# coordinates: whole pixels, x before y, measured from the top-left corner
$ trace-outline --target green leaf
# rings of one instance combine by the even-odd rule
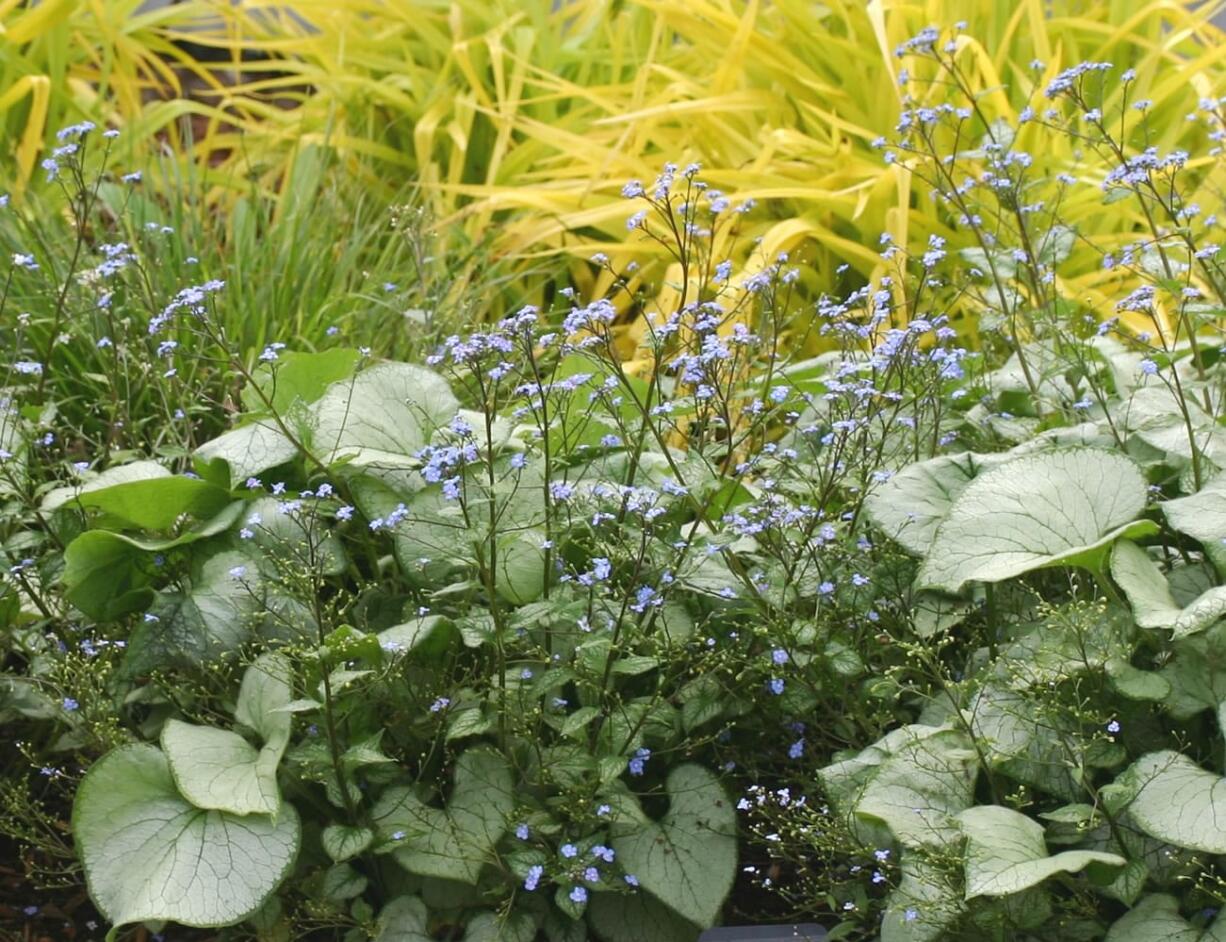
[[[1206,709],[1217,709],[1218,705],[1226,701],[1226,623],[1219,623],[1206,631],[1174,642],[1174,657],[1159,672],[1171,685],[1171,693],[1166,705],[1167,711],[1177,719],[1186,719]]]
[[[658,822],[616,824],[612,831],[612,844],[626,872],[636,874],[643,888],[684,918],[704,928],[714,926],[733,881],[737,856],[735,811],[715,776],[698,765],[684,764],[670,771],[665,785],[671,802],[665,816]]]
[[[1112,786],[1131,798],[1127,808],[1137,827],[1151,836],[1178,846],[1215,854],[1226,854],[1226,780],[1202,768],[1190,758],[1172,750],[1164,750],[1141,756]]]
[[[292,667],[286,655],[275,652],[266,652],[258,657],[245,671],[237,700],[235,716],[237,720],[256,731],[266,743],[283,745],[288,742],[292,724],[291,712],[288,708],[292,701]]]
[[[545,534],[538,531],[517,534],[509,539],[498,541],[498,577],[495,590],[507,601],[517,605],[524,605],[537,599],[543,592],[545,573],[545,555],[540,546]]]
[[[44,513],[52,512],[84,495],[123,483],[128,483],[172,477],[172,473],[166,468],[154,461],[142,460],[109,468],[101,472],[83,474],[79,484],[55,488],[47,493],[42,500],[41,508]]]
[[[248,520],[258,516],[259,524],[248,524],[253,534],[251,542],[267,555],[281,560],[293,567],[312,569],[330,577],[344,572],[347,565],[346,555],[340,540],[334,533],[323,528],[313,515],[299,515],[280,512],[278,499],[268,497],[252,502],[249,506]]]
[[[388,515],[404,502],[409,512],[408,518],[394,532],[395,555],[405,578],[415,585],[435,587],[446,583],[451,575],[461,568],[474,565],[472,543],[473,535],[458,512],[456,504],[445,500],[439,485],[427,487],[416,477],[413,482],[415,486],[406,501],[399,492],[373,476],[364,474],[353,479],[350,483],[355,502],[364,515],[372,520]]]
[[[973,694],[965,712],[972,732],[985,756],[992,765],[1011,778],[1071,801],[1082,794],[1082,789],[1067,767],[1063,742],[1073,731],[1058,724],[1060,720],[1036,715],[1033,702],[1004,685],[986,685]]]
[[[79,534],[69,545],[64,555],[65,567],[61,577],[65,586],[65,596],[80,610],[101,621],[112,620],[134,611],[147,608],[155,595],[149,586],[152,581],[152,562],[148,555],[199,541],[224,532],[238,519],[245,505],[243,501],[234,501],[213,517],[188,528],[177,536],[168,538],[144,538],[98,529]]]
[[[1219,467],[1226,465],[1226,430],[1218,425],[1215,416],[1207,412],[1198,401],[1198,396],[1190,394],[1186,382],[1181,394],[1158,378],[1153,378],[1140,388],[1135,389],[1117,409],[1116,427],[1154,448],[1185,461],[1191,461],[1193,450],[1183,413],[1185,409],[1192,427],[1196,451]]]
[[[71,499],[81,507],[99,510],[126,524],[140,529],[161,531],[170,529],[185,514],[200,520],[214,517],[233,501],[229,492],[203,479],[171,475],[125,481],[97,489],[83,489]]]
[[[342,764],[349,769],[360,768],[391,763],[395,761],[382,751],[381,742],[385,730],[381,729],[370,737],[356,743],[345,750],[341,757]]]
[[[1172,896],[1165,894],[1151,894],[1141,899],[1136,906],[1114,923],[1107,932],[1105,942],[1226,942],[1226,920],[1218,918],[1203,932],[1190,924],[1180,914],[1178,901]]]
[[[1186,607],[1181,608],[1174,600],[1167,582],[1157,565],[1142,548],[1127,540],[1121,540],[1112,550],[1111,565],[1112,577],[1125,593],[1131,606],[1137,624],[1144,628],[1169,628],[1175,638],[1199,633],[1226,615],[1226,587],[1215,587],[1205,592]]]
[[[1011,254],[1002,250],[989,251],[979,247],[960,247],[958,251],[961,258],[970,266],[978,270],[983,278],[991,278],[993,273],[1002,278],[1012,278],[1016,276],[1017,263]]]
[[[154,667],[174,664],[196,667],[236,651],[251,638],[256,619],[263,603],[255,564],[241,553],[229,551],[214,555],[203,562],[187,590],[160,593],[149,612],[153,620],[141,622],[130,641],[126,671],[138,674]],[[241,566],[245,571],[243,578],[237,579],[230,572]]]
[[[196,522],[172,537],[154,537],[136,536],[124,533],[112,533],[108,530],[86,532],[107,532],[116,539],[148,553],[161,553],[173,548],[185,546],[225,532],[237,522],[247,505],[244,500],[234,500],[213,517]]]
[[[284,655],[270,651],[256,659],[246,670],[240,687],[235,718],[256,731],[265,742],[258,752],[241,736],[233,732],[189,724],[171,718],[163,728],[161,743],[180,792],[196,807],[226,811],[241,815],[257,813],[276,814],[281,806],[276,780],[277,768],[289,742],[292,720],[291,714],[283,709],[289,704],[292,696],[290,663]]]
[[[1087,448],[1069,448],[1019,457],[974,479],[957,498],[946,520],[940,525],[917,578],[918,586],[958,593],[968,581],[999,582],[1035,569],[1060,565],[1099,565],[1103,555],[1114,540],[1157,530],[1152,522],[1135,520],[1146,504],[1146,484],[1137,466],[1121,454]]]
[[[1189,496],[1166,501],[1159,505],[1171,526],[1176,530],[1191,536],[1203,544],[1217,543],[1226,538],[1226,474],[1219,474],[1206,483],[1198,492]]]
[[[334,902],[343,902],[359,896],[364,892],[369,882],[368,878],[347,863],[336,863],[324,873],[321,889],[324,899]]]
[[[958,497],[976,476],[1001,463],[1001,456],[979,455],[969,452],[962,452],[957,454],[943,455],[908,465],[870,493],[865,502],[865,508],[871,521],[888,536],[914,555],[923,556],[928,552],[939,525],[943,522]]]
[[[1036,886],[1057,873],[1080,871],[1095,863],[1116,867],[1124,867],[1128,860],[1115,854],[1092,851],[1070,850],[1048,857],[1042,826],[1019,812],[995,805],[969,807],[956,816],[967,839],[965,867],[965,898],[969,900],[981,896],[997,897],[1011,895]]]
[[[284,712],[291,713],[299,713],[316,711],[323,708],[323,704],[320,702],[311,698],[300,698],[291,700],[290,702],[280,709]]]
[[[352,378],[333,383],[310,410],[312,451],[325,463],[332,464],[343,459],[377,477],[385,470],[393,471],[392,480],[399,480],[398,472],[413,465],[412,456],[428,443],[434,430],[446,424],[457,412],[459,404],[445,380],[429,369],[407,363],[385,362],[366,369]]]
[[[321,842],[325,851],[334,862],[344,862],[364,852],[374,840],[374,832],[367,827],[333,824],[324,828],[321,834]]]
[[[491,730],[494,726],[494,722],[480,706],[453,711],[449,716],[445,738],[448,742],[471,736],[480,736]]]
[[[482,912],[473,917],[466,927],[463,942],[533,942],[537,935],[537,926],[527,914],[510,914],[504,917],[488,912]]]
[[[441,485],[425,485],[416,471],[391,473],[389,465],[384,468],[383,479],[396,481],[396,488],[369,474],[357,475],[350,482],[355,501],[364,514],[372,519],[385,516],[400,507],[404,520],[394,533],[395,554],[404,576],[415,585],[436,589],[455,579],[458,570],[475,570],[478,552],[488,553],[489,502],[494,503],[497,526],[496,590],[501,597],[519,606],[539,597],[544,587],[543,514],[541,499],[542,470],[532,462],[523,470],[514,470],[506,463],[500,470],[500,480],[493,493],[481,476],[469,473],[464,485],[470,514],[467,521],[459,501],[445,499]]]
[[[702,674],[684,686],[678,694],[682,702],[681,717],[683,727],[687,734],[706,723],[719,718],[729,704],[729,695],[717,678],[709,674]]]
[[[299,449],[272,419],[260,419],[247,423],[220,435],[198,448],[194,457],[205,462],[224,460],[229,468],[230,487],[239,487],[248,479],[292,460],[299,455]]]
[[[1076,241],[1076,230],[1069,226],[1057,224],[1048,226],[1040,238],[1036,250],[1038,261],[1049,267],[1053,268],[1068,258]]]
[[[428,911],[421,899],[416,896],[399,896],[387,904],[380,913],[377,924],[377,930],[374,942],[433,942],[433,938],[428,932]]]
[[[290,871],[300,843],[297,813],[287,804],[275,819],[261,815],[240,816],[193,807],[177,792],[166,757],[153,745],[133,744],[114,749],[90,768],[76,794],[72,816],[73,834],[84,865],[90,895],[101,912],[116,926],[143,921],[170,920],[190,926],[211,927],[235,924],[257,911]]]
[[[909,606],[915,634],[924,640],[950,630],[960,624],[972,610],[972,605],[963,599],[934,592],[921,591],[913,593]]]
[[[276,780],[276,768],[281,755],[268,749],[258,751],[236,732],[191,724],[171,718],[163,727],[161,743],[180,793],[196,807],[229,812],[237,815],[276,814],[281,806]]]
[[[696,927],[682,918],[654,897],[641,891],[630,895],[598,892],[591,894],[586,915],[596,937],[607,942],[693,942],[697,934]]]
[[[1100,618],[1088,619],[1041,618],[1013,633],[1015,638],[1000,648],[1000,661],[993,673],[1014,691],[1045,688],[1083,672],[1097,672],[1122,651],[1131,651],[1134,647],[1135,627],[1129,611],[1122,607],[1108,607]],[[1026,605],[1026,600],[1015,592],[1011,597],[1008,587],[998,591],[997,603]]]
[[[596,764],[598,780],[602,786],[607,785],[617,779],[626,768],[626,758],[621,755],[609,755],[599,757]]]
[[[570,738],[576,738],[588,724],[601,713],[596,706],[586,706],[578,709],[566,717],[560,729],[561,735]]]
[[[1175,530],[1193,537],[1200,542],[1207,556],[1221,574],[1226,572],[1226,513],[1222,507],[1226,499],[1226,474],[1219,474],[1203,486],[1197,493],[1160,504],[1168,522]]]
[[[904,852],[900,864],[901,878],[898,885],[888,896],[881,926],[881,942],[938,942],[948,938],[948,930],[965,912],[966,906],[961,892],[951,886],[946,870],[930,861],[927,856]]]
[[[612,668],[612,673],[627,676],[636,676],[656,668],[659,664],[659,659],[649,656],[633,655],[615,657]]]
[[[456,636],[457,631],[453,623],[445,617],[436,615],[420,616],[406,623],[393,626],[378,633],[379,644],[383,650],[395,653],[417,651],[428,656],[436,656],[445,652]]]
[[[295,405],[314,403],[323,395],[330,384],[351,376],[361,357],[359,351],[349,348],[334,348],[318,352],[282,351],[275,363],[262,364],[254,373],[255,384],[264,395],[263,399],[250,387],[243,389],[242,396],[244,408],[251,413],[267,412],[268,406],[264,400],[270,400],[273,412],[282,416],[287,416]]]
[[[515,805],[510,769],[503,758],[485,749],[469,749],[456,760],[455,785],[442,809],[427,806],[409,787],[392,787],[382,795],[372,814],[379,838],[395,845],[394,858],[409,872],[475,884],[482,868],[507,827],[507,820]],[[394,840],[392,835],[403,832],[403,838]]]
[[[99,621],[108,621],[147,607],[154,596],[151,573],[144,564],[145,551],[109,531],[91,530],[80,534],[67,547],[64,554],[64,568],[62,576],[65,597],[79,610]]]
[[[1142,860],[1132,860],[1118,875],[1114,881],[1108,886],[1100,888],[1103,893],[1124,903],[1129,906],[1134,905],[1143,892],[1151,876],[1149,866]]]
[[[1113,689],[1128,699],[1144,701],[1161,702],[1171,695],[1172,688],[1170,682],[1159,673],[1139,669],[1121,657],[1109,659],[1106,663],[1106,672]]]
[[[853,758],[822,769],[818,774],[832,804],[842,813],[870,824],[883,824],[903,846],[945,845],[961,837],[954,816],[971,805],[978,765],[975,754],[964,734],[944,727],[910,725],[894,730]],[[867,843],[875,843],[873,834],[861,834]]]
[[[28,449],[26,437],[23,433],[21,415],[12,409],[6,408],[0,410],[0,455],[7,456],[0,459],[4,463],[3,472],[0,476],[0,497],[6,497],[25,487],[28,480]]]

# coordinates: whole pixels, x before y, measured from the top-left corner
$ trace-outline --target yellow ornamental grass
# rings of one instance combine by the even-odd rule
[[[222,114],[203,101],[181,96],[187,81],[217,90],[221,86],[213,71],[196,63],[170,40],[173,28],[193,23],[211,12],[211,4],[191,2],[161,9],[142,10],[142,0],[44,0],[35,4],[20,0],[0,0],[0,136],[4,150],[0,181],[18,197],[39,174],[38,161],[60,128],[86,119],[126,130],[126,141],[116,146],[125,154],[155,146],[175,129],[176,123],[194,116],[222,118]]]
[[[1205,153],[1204,126],[1184,120],[1199,98],[1226,94],[1223,35],[1208,22],[1215,3],[1196,10],[1176,0],[1092,2],[1029,0],[870,0],[685,0],[330,0],[193,2],[134,17],[135,0],[51,0],[34,7],[0,0],[1,113],[19,184],[36,171],[37,148],[60,123],[88,116],[127,126],[146,142],[156,131],[200,161],[214,201],[224,205],[253,181],[270,196],[284,191],[295,154],[306,145],[328,148],[337,156],[332,167],[389,201],[414,184],[447,246],[488,242],[497,256],[528,271],[545,259],[563,262],[581,288],[601,291],[608,283],[585,260],[599,249],[618,267],[642,259],[642,284],[656,284],[658,309],[669,307],[668,275],[658,248],[624,226],[633,208],[618,195],[624,180],[654,178],[664,161],[703,163],[703,178],[735,200],[756,199],[759,205],[729,249],[742,273],[753,272],[787,252],[807,292],[840,291],[882,275],[877,239],[883,231],[905,246],[939,234],[955,249],[969,241],[903,161],[888,165],[872,141],[895,128],[903,99],[945,93],[931,85],[932,67],[899,60],[893,50],[924,27],[967,21],[956,54],[986,117],[1014,123],[1026,104],[1043,105],[1040,88],[1062,69],[1082,60],[1106,61],[1138,73],[1132,95],[1151,99],[1149,143]],[[1102,252],[1133,238],[1142,221],[1131,201],[1104,206],[1095,186],[1074,188],[1061,211],[1079,235],[1057,289],[1106,313],[1127,284],[1100,266]],[[1109,169],[1068,140],[1023,126],[1017,147],[1034,150],[1036,175],[1066,173],[1097,184]],[[489,301],[489,317],[534,296],[553,276],[526,276]],[[211,47],[226,61],[194,64],[173,44],[177,39]],[[1193,163],[1205,172],[1205,194],[1221,192],[1216,165]],[[195,119],[197,135],[183,133],[186,118]]]

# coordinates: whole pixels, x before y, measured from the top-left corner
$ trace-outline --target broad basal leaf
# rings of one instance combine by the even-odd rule
[[[8,404],[0,408],[0,460],[3,464],[3,473],[0,473],[0,496],[9,496],[17,489],[24,488],[28,478],[28,447],[26,437],[23,431],[20,413]]]
[[[396,787],[385,792],[372,813],[379,838],[395,846],[394,857],[409,872],[475,884],[494,846],[505,832],[514,801],[510,771],[504,759],[489,750],[469,749],[456,760],[455,785],[441,809],[426,805],[409,787]]]
[[[249,557],[237,552],[221,552],[201,564],[186,590],[161,593],[129,643],[127,671],[137,673],[166,664],[198,666],[235,651],[250,638],[256,618],[264,603],[257,566]]]
[[[380,913],[374,942],[433,942],[428,930],[429,917],[427,908],[418,896],[401,896],[394,899],[385,906]]]
[[[914,632],[921,638],[927,639],[949,630],[961,623],[972,610],[972,604],[962,598],[929,591],[917,591],[912,594],[909,607]]]
[[[716,777],[698,765],[688,764],[675,768],[667,778],[666,786],[670,801],[668,812],[657,822],[615,825],[612,844],[625,870],[636,875],[642,887],[687,920],[705,928],[715,924],[734,879],[736,860],[736,815]]]
[[[865,508],[874,524],[911,553],[922,556],[927,553],[937,530],[948,514],[956,499],[976,476],[1001,463],[1001,456],[979,455],[969,452],[945,455],[908,465],[871,493],[865,503]]]
[[[1071,801],[1084,793],[1065,762],[1064,737],[1074,734],[1074,727],[1055,718],[1036,715],[1034,703],[1004,684],[987,684],[972,694],[965,712],[966,719],[986,760],[1010,778]]]
[[[1172,693],[1171,683],[1158,672],[1141,670],[1123,658],[1119,657],[1108,660],[1105,665],[1107,675],[1114,690],[1128,699],[1161,702],[1167,699]]]
[[[264,498],[250,503],[245,519],[259,518],[260,523],[248,525],[253,534],[251,542],[269,556],[281,560],[291,567],[310,569],[329,576],[337,575],[345,570],[348,561],[343,546],[338,536],[324,528],[312,517],[279,512],[279,501],[273,498]]]
[[[1127,804],[1127,809],[1136,826],[1149,835],[1174,845],[1215,854],[1226,853],[1226,780],[1204,769],[1190,758],[1172,750],[1164,750],[1147,754],[1136,761],[1110,788],[1131,799]]]
[[[951,882],[947,870],[932,863],[925,854],[903,853],[900,865],[901,880],[888,896],[881,926],[881,942],[938,942],[948,937],[948,929],[967,911],[963,895]]]
[[[172,719],[163,727],[161,743],[180,793],[197,807],[231,812],[235,814],[276,814],[282,805],[276,779],[277,768],[288,744],[292,720],[290,713],[283,710],[291,701],[290,664],[283,655],[271,652],[263,655],[247,668],[240,689],[235,718],[259,733],[265,742],[258,751],[239,734],[231,731],[196,725]]]
[[[1196,494],[1163,502],[1160,506],[1169,522],[1173,528],[1194,538],[1204,544],[1216,543],[1226,538],[1226,474],[1221,474],[1208,481]]]
[[[1018,692],[1046,688],[1080,674],[1098,672],[1112,659],[1133,649],[1136,632],[1130,612],[1122,607],[1106,609],[1101,616],[1087,622],[1056,618],[1027,619],[1010,633],[1011,640],[1000,642],[998,662],[992,667],[993,683]],[[1011,586],[1003,586],[997,593],[997,604],[1025,606],[1027,600],[1021,595],[1010,592]]]
[[[244,501],[233,501],[211,518],[196,523],[169,537],[145,537],[103,529],[86,530],[71,541],[65,551],[62,577],[66,597],[80,610],[102,622],[148,607],[154,595],[149,587],[157,570],[153,554],[193,543],[226,532],[239,518],[245,505]]]
[[[321,842],[326,853],[336,862],[342,862],[351,859],[366,850],[373,843],[374,833],[367,827],[338,824],[333,824],[324,828],[321,833]]]
[[[316,352],[282,350],[275,362],[262,364],[254,371],[253,384],[258,390],[249,386],[242,390],[242,399],[245,410],[252,413],[267,412],[270,402],[273,411],[279,415],[286,416],[294,407],[315,402],[324,394],[330,384],[343,380],[351,375],[361,358],[360,351],[350,348],[333,348]]]
[[[1143,386],[1134,390],[1115,410],[1117,428],[1129,436],[1135,436],[1153,448],[1187,461],[1191,460],[1194,445],[1197,452],[1220,467],[1226,464],[1226,431],[1217,424],[1214,414],[1206,411],[1198,395],[1192,394],[1185,383],[1182,393],[1151,377]],[[1194,435],[1190,438],[1188,432],[1189,421]],[[1183,411],[1187,411],[1188,421],[1184,419]]]
[[[460,632],[448,617],[437,615],[418,616],[406,623],[395,625],[378,633],[378,642],[383,650],[393,654],[415,651],[430,656],[437,656],[445,652]]]
[[[699,932],[695,927],[653,896],[640,890],[632,895],[596,892],[591,894],[586,916],[594,937],[605,942],[693,942]]]
[[[147,607],[154,596],[151,568],[145,561],[146,552],[120,536],[105,530],[91,530],[80,534],[65,548],[62,578],[65,597],[79,610],[100,621],[108,621]]]
[[[920,587],[957,592],[969,581],[998,582],[1032,570],[1057,565],[1097,565],[1110,544],[1118,538],[1154,532],[1154,523],[1136,520],[1146,503],[1146,484],[1138,468],[1124,455],[1090,448],[1072,448],[1043,452],[1018,458],[975,478],[957,498],[945,521],[939,527],[916,580]]]
[[[1168,501],[1160,505],[1169,523],[1175,530],[1188,535],[1200,542],[1207,557],[1213,562],[1219,573],[1226,573],[1226,510],[1226,474],[1218,474],[1193,495]]]
[[[965,867],[965,898],[969,900],[979,896],[1001,897],[1015,894],[1041,883],[1057,873],[1081,871],[1092,864],[1123,868],[1128,860],[1115,854],[1073,849],[1048,857],[1042,825],[1018,812],[998,805],[985,805],[969,808],[959,813],[957,818],[967,839]]]
[[[325,871],[320,887],[321,893],[324,899],[336,903],[345,902],[361,895],[369,884],[369,878],[347,863],[336,863]]]
[[[319,400],[310,408],[311,448],[327,464],[343,459],[378,476],[381,469],[401,469],[410,464],[408,460],[428,442],[434,430],[446,424],[457,412],[459,404],[443,377],[426,368],[406,363],[385,362],[366,369],[352,378],[333,383]]]
[[[101,472],[84,474],[78,484],[54,488],[44,496],[41,506],[43,513],[51,512],[73,501],[79,496],[105,489],[118,484],[172,477],[171,471],[154,461],[142,460],[112,467]]]
[[[218,515],[233,499],[228,491],[200,478],[169,474],[140,477],[119,475],[123,480],[98,488],[83,487],[65,499],[85,508],[98,510],[127,525],[140,529],[160,531],[169,530],[184,514],[202,520]]]
[[[248,478],[258,476],[267,470],[292,460],[298,455],[298,448],[273,419],[263,418],[244,424],[213,439],[197,449],[194,456],[206,462],[222,459],[228,464],[231,487],[240,487]]]
[[[292,724],[291,711],[287,709],[293,700],[292,667],[288,658],[277,652],[268,652],[256,658],[244,673],[236,705],[235,718],[258,733],[266,743],[277,743],[283,740],[288,741]]]
[[[411,489],[407,494],[393,489],[380,478],[366,474],[352,478],[350,483],[355,502],[363,515],[372,520],[385,517],[403,504],[408,512],[407,518],[394,531],[394,550],[403,574],[413,584],[433,587],[445,583],[458,569],[475,565],[472,545],[474,536],[467,525],[457,503],[445,501],[439,485],[425,486],[417,472],[407,475]]]
[[[163,727],[161,743],[179,791],[186,799],[199,808],[215,809],[239,815],[278,813],[280,797],[276,781],[276,769],[281,754],[266,748],[258,751],[240,735],[232,731],[186,723],[172,718]]]
[[[1191,924],[1180,915],[1178,900],[1168,894],[1150,894],[1139,901],[1135,907],[1112,924],[1106,935],[1105,942],[1226,942],[1226,921],[1219,917],[1206,929],[1202,931]]]
[[[140,921],[170,920],[192,926],[210,927],[234,924],[254,913],[287,875],[295,859],[299,842],[299,821],[294,809],[286,804],[275,819],[264,815],[241,816],[195,808],[177,792],[167,760],[155,746],[135,743],[112,751],[89,769],[78,790],[73,806],[73,832],[84,866],[90,894],[101,912],[117,926]]]
[[[473,917],[466,926],[463,942],[533,942],[537,937],[537,926],[526,913],[512,913],[502,916],[489,912],[482,912]]]
[[[1135,620],[1142,628],[1167,628],[1177,638],[1200,632],[1226,615],[1226,587],[1215,587],[1205,592],[1190,604],[1181,608],[1174,600],[1166,579],[1157,565],[1142,548],[1127,540],[1122,540],[1112,549],[1111,566],[1112,577],[1125,593],[1132,607]]]
[[[831,765],[818,773],[829,799],[840,812],[870,823],[884,825],[904,846],[946,845],[960,834],[953,816],[971,804],[978,763],[969,742],[961,732],[946,728],[912,725],[895,730],[855,758]],[[872,834],[861,835],[872,843]]]
[[[496,590],[506,600],[518,606],[536,600],[542,593],[545,575],[545,555],[541,547],[544,536],[543,531],[528,531],[499,542]]]
[[[1176,719],[1186,719],[1205,709],[1217,709],[1219,705],[1226,702],[1226,623],[1219,623],[1206,631],[1177,641],[1173,644],[1174,656],[1161,670],[1160,675],[1170,683],[1171,693],[1164,707]]]

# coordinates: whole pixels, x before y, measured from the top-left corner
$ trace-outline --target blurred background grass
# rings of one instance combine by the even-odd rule
[[[894,47],[926,26],[968,22],[956,51],[990,116],[1012,120],[1056,72],[1082,60],[1108,61],[1138,73],[1132,95],[1152,99],[1150,138],[1160,149],[1206,150],[1203,125],[1183,120],[1200,98],[1226,95],[1223,34],[1211,21],[1221,3],[1193,7],[1175,0],[870,0],[568,0],[243,0],[194,0],[157,7],[139,0],[0,0],[0,181],[24,213],[39,205],[40,161],[60,127],[86,118],[124,131],[115,153],[120,167],[147,169],[146,198],[213,246],[240,287],[233,328],[250,348],[282,334],[317,343],[330,323],[392,304],[370,288],[372,273],[402,272],[414,285],[413,304],[464,311],[464,319],[495,318],[521,303],[547,303],[561,286],[604,292],[611,277],[586,261],[598,249],[619,269],[632,259],[643,262],[632,286],[649,285],[661,308],[674,296],[664,260],[625,226],[624,180],[653,177],[665,160],[702,162],[705,178],[735,199],[755,198],[761,206],[725,251],[747,272],[788,251],[809,294],[849,290],[881,273],[877,245],[883,231],[902,245],[935,233],[961,244],[948,213],[929,200],[904,163],[888,165],[870,142],[894,128],[903,94],[926,95],[918,77],[900,82]],[[1109,308],[1100,253],[1129,238],[1141,222],[1118,204],[1106,211],[1090,186],[1063,207],[1082,236],[1062,272],[1061,290]],[[1107,170],[1065,144],[1034,154],[1043,171],[1099,181]],[[417,244],[389,224],[389,207],[411,206]],[[392,349],[401,320],[374,316],[365,322]],[[1205,203],[1221,200],[1221,175],[1205,163]]]

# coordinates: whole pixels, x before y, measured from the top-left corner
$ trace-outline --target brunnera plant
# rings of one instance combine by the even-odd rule
[[[913,589],[911,618],[884,618],[883,640],[901,654],[885,674],[899,708],[873,744],[859,743],[815,764],[815,781],[766,779],[752,786],[738,802],[775,865],[810,870],[779,889],[797,910],[842,910],[841,934],[896,942],[962,938],[1213,939],[1222,936],[1222,805],[1223,518],[1215,507],[1221,493],[1222,293],[1217,216],[1201,212],[1220,155],[1221,102],[1206,99],[1188,120],[1204,122],[1208,156],[1162,151],[1149,135],[1148,102],[1131,100],[1132,74],[1095,61],[1074,66],[1040,88],[1018,127],[984,121],[953,55],[953,40],[929,29],[898,52],[932,81],[932,95],[905,112],[886,159],[904,160],[978,246],[950,259],[937,238],[912,255],[888,243],[883,251],[905,273],[894,283],[912,318],[959,304],[985,311],[984,359],[940,454],[881,467],[865,502],[865,538],[887,541],[911,557],[899,577]],[[1120,269],[1144,283],[1114,300],[1110,316],[1059,291],[1059,266],[1078,233],[1061,221],[1061,205],[1089,192],[1111,207],[1128,202],[1140,221],[1133,239],[1101,248],[1105,287]],[[1031,177],[1029,152],[1047,134],[1065,135],[1111,159],[1103,179],[1081,180],[1075,165],[1054,180]]]
[[[161,921],[289,934],[313,928],[364,937],[687,939],[720,920],[739,859],[736,815],[723,779],[739,769],[739,757],[773,738],[793,752],[822,748],[817,710],[848,720],[839,685],[860,675],[872,596],[843,536],[849,522],[819,509],[861,489],[878,430],[856,414],[878,387],[897,416],[921,413],[925,397],[957,376],[953,336],[930,324],[910,327],[872,378],[827,379],[824,366],[787,363],[780,350],[797,277],[781,257],[737,287],[708,247],[740,214],[698,179],[698,167],[668,167],[651,186],[626,189],[646,206],[629,224],[671,246],[689,273],[676,313],[650,323],[643,377],[624,368],[611,299],[594,299],[548,317],[530,308],[477,333],[447,339],[425,365],[378,361],[365,350],[295,351],[270,343],[250,366],[229,347],[219,310],[228,287],[211,279],[148,305],[139,330],[167,381],[192,368],[242,381],[240,417],[228,432],[149,457],[119,451],[102,467],[66,462],[39,424],[53,421],[29,405],[8,413],[9,534],[29,551],[8,570],[16,651],[31,665],[15,715],[67,725],[71,732],[45,749],[98,757],[80,780],[59,765],[41,765],[43,776],[73,794],[73,835],[94,903],[115,926]],[[125,249],[123,264],[106,274],[112,299],[141,285],[141,254]],[[932,418],[912,422],[889,448],[925,450]],[[93,703],[50,692],[88,672],[100,688]],[[52,374],[31,367],[13,399],[36,404]],[[844,630],[818,630],[820,611],[847,611]],[[858,327],[835,338],[850,350],[862,340]]]

